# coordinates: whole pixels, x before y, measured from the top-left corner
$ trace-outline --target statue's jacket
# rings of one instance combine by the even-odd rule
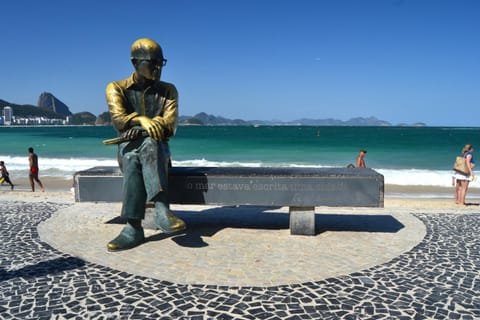
[[[140,115],[146,116],[160,123],[164,133],[164,138],[167,139],[175,134],[178,121],[178,94],[174,85],[163,81],[155,81],[153,85],[144,90],[139,87],[135,81],[135,72],[131,76],[123,80],[112,82],[107,85],[106,92],[107,101],[113,124],[118,133],[122,133],[130,128],[130,120]]]

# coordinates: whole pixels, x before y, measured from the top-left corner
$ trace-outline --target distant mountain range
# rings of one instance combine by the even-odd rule
[[[70,117],[70,124],[78,125],[89,124],[96,124],[97,116],[94,115],[88,112],[83,112],[72,114],[68,106],[55,97],[53,94],[44,92],[40,96],[38,102],[39,106],[29,105],[30,104],[21,105],[13,103],[0,99],[0,116],[2,116],[4,107],[7,106],[11,107],[13,111],[13,116],[21,118],[32,118],[41,117],[51,119],[65,119],[67,116]]]
[[[390,122],[380,120],[373,116],[368,118],[358,117],[345,121],[334,119],[301,119],[290,121],[278,121],[252,120],[230,119],[219,116],[210,115],[206,113],[202,112],[194,116],[180,116],[179,119],[180,124],[189,125],[294,125],[317,126],[393,126]],[[398,124],[398,126],[426,126],[426,123],[415,123],[413,124]]]
[[[8,102],[0,99],[0,109],[2,112],[0,115],[3,115],[3,110],[5,106],[9,106],[12,108],[14,116],[21,117],[37,117],[58,118],[65,118],[65,116],[56,113],[48,109],[44,108],[40,108],[33,105],[20,105]]]
[[[179,124],[184,125],[295,125],[318,126],[393,126],[390,122],[378,119],[372,116],[367,118],[359,117],[352,118],[346,121],[335,119],[301,119],[290,121],[229,119],[221,116],[215,116],[202,112],[192,116],[179,116]],[[88,112],[83,112],[72,114],[68,107],[51,93],[44,92],[39,97],[38,106],[28,105],[20,105],[8,102],[0,99],[0,112],[6,106],[12,107],[15,116],[24,117],[28,117],[65,118],[70,115],[71,124],[111,125],[110,114],[106,112],[96,116]],[[412,124],[397,124],[397,126],[426,126],[426,123],[414,123]]]

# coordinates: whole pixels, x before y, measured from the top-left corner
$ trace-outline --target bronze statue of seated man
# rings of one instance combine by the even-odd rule
[[[119,134],[119,138],[104,141],[104,143],[118,143],[118,161],[123,174],[123,190],[122,217],[127,218],[127,223],[118,236],[107,244],[107,250],[112,251],[117,251],[129,249],[142,244],[145,240],[144,233],[141,222],[145,215],[146,201],[152,201],[155,206],[155,221],[158,228],[164,232],[169,233],[180,231],[186,228],[184,221],[175,216],[169,208],[168,193],[168,168],[171,163],[168,141],[175,133],[178,120],[178,94],[174,85],[160,80],[162,68],[166,64],[161,47],[153,40],[146,38],[135,40],[131,47],[131,60],[135,70],[131,76],[125,79],[109,83],[106,88],[106,97],[114,128]]]

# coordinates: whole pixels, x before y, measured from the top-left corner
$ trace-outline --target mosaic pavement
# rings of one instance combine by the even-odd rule
[[[480,213],[460,214],[441,213],[437,214],[414,213],[425,224],[427,232],[425,238],[411,250],[383,264],[343,276],[296,284],[264,287],[256,286],[231,286],[179,284],[138,276],[81,260],[58,251],[40,241],[37,231],[38,224],[47,219],[56,211],[69,205],[42,202],[32,203],[6,201],[0,205],[0,215],[3,222],[0,226],[0,319],[240,319],[480,319]]]
[[[112,253],[106,251],[106,244],[125,226],[125,221],[120,222],[118,216],[121,211],[121,203],[76,203],[71,206],[57,211],[48,219],[38,225],[37,231],[41,240],[59,251],[84,260],[133,274],[179,284],[208,284],[235,287],[246,287],[251,286],[266,287],[309,282],[344,275],[385,263],[405,252],[409,251],[425,237],[426,229],[423,223],[411,214],[388,210],[388,214],[381,208],[317,208],[316,222],[317,236],[290,236],[288,207],[279,208],[248,206],[173,206],[175,213],[187,222],[188,230],[172,235],[166,235],[155,229],[153,209],[147,213],[144,223],[146,242],[132,250]]]

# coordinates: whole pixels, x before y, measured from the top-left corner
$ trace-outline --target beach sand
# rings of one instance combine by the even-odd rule
[[[69,192],[73,185],[73,178],[71,179],[58,178],[48,177],[39,177],[47,192]],[[15,186],[13,191],[31,191],[30,183],[28,178],[19,178],[11,177],[12,182]],[[5,183],[0,186],[0,191],[10,190],[10,186]],[[40,191],[39,185],[35,182],[35,190]]]

